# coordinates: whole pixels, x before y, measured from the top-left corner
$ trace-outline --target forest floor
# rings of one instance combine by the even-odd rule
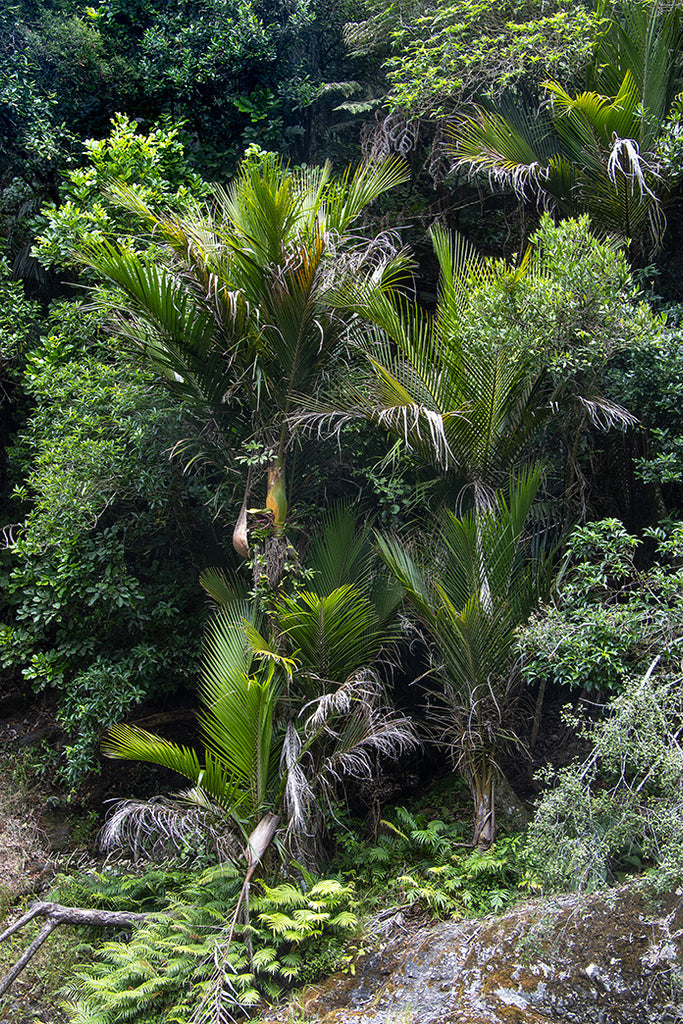
[[[9,917],[14,917],[41,896],[58,870],[68,870],[67,860],[52,851],[42,815],[45,805],[45,795],[37,789],[18,783],[14,773],[15,765],[6,762],[0,769],[0,931]],[[79,939],[72,928],[60,928],[49,939],[14,983],[8,995],[0,1001],[0,1020],[20,1024],[39,1022],[43,1024],[61,1024],[65,1019],[50,994],[63,985],[76,959],[76,950]],[[39,924],[32,924],[22,932],[12,936],[0,945],[0,977],[3,977],[38,931]]]
[[[172,777],[160,770],[132,763],[104,762],[99,773],[91,775],[79,790],[70,794],[55,785],[49,764],[50,748],[62,741],[54,708],[48,703],[29,705],[18,703],[12,707],[0,706],[0,883],[0,930],[37,899],[46,899],[57,877],[103,866],[97,851],[97,837],[109,799],[134,795],[142,797],[173,788]],[[0,1021],[15,1024],[62,1024],[65,1020],[54,994],[68,982],[83,953],[78,950],[84,940],[83,932],[63,925],[54,932],[13,985],[8,996],[0,1000]],[[583,743],[561,719],[562,700],[557,698],[544,706],[543,724],[533,758],[526,755],[503,766],[515,789],[526,801],[533,800],[538,790],[532,774],[550,755],[557,764],[585,754]],[[38,931],[39,925],[34,923],[0,945],[0,978],[5,974]],[[408,800],[429,781],[409,772],[400,803]],[[394,792],[387,799],[397,800]]]

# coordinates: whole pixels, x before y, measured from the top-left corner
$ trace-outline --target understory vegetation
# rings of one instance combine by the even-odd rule
[[[0,694],[0,736],[28,807],[43,792],[44,813],[74,815],[88,863],[46,856],[24,887],[0,876],[3,910],[14,915],[32,894],[69,907],[134,914],[115,932],[90,924],[70,934],[67,978],[56,967],[26,1011],[73,1024],[193,1024],[263,1015],[268,1005],[336,970],[349,972],[391,932],[441,917],[498,914],[521,899],[570,890],[586,893],[647,873],[662,887],[679,885],[683,866],[683,485],[683,302],[680,255],[683,166],[683,9],[678,0],[502,4],[441,0],[426,5],[215,0],[108,0],[93,8],[68,0],[15,0],[0,12]],[[0,1018],[19,1011],[0,978]],[[16,936],[3,949],[2,974],[20,957]]]

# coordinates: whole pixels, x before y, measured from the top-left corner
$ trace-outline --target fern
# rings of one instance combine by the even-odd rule
[[[336,950],[341,937],[358,927],[352,888],[330,878],[313,883],[308,892],[290,883],[254,891],[251,901],[252,919],[249,927],[250,953],[238,926],[229,951],[225,950],[227,923],[232,920],[242,878],[233,868],[213,869],[197,877],[185,876],[185,885],[166,898],[165,912],[152,915],[138,926],[128,942],[106,942],[94,949],[95,961],[80,968],[66,993],[64,1007],[72,1024],[117,1024],[131,1020],[138,1024],[186,1024],[205,1020],[230,1021],[230,1015],[267,1000],[277,999],[283,988],[304,977],[311,981],[311,967],[323,949]],[[110,886],[126,890],[127,880],[98,880],[107,894]],[[148,888],[131,885],[131,890],[147,898]]]

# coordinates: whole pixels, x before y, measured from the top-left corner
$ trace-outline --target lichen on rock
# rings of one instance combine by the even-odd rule
[[[569,896],[529,902],[500,917],[441,923],[419,930],[399,945],[395,942],[359,963],[355,976],[337,975],[308,994],[305,1019],[330,1024],[501,1024],[676,1024],[683,1021],[683,886],[662,893],[640,882],[589,896]]]

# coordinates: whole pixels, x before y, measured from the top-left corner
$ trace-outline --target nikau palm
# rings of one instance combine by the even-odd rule
[[[571,311],[575,322],[568,329],[565,288],[541,238],[536,248],[528,250],[518,267],[511,268],[502,261],[480,259],[462,239],[436,227],[431,233],[441,272],[435,312],[425,312],[415,303],[369,292],[361,284],[350,285],[337,300],[369,325],[358,344],[365,356],[365,367],[327,400],[309,403],[310,410],[299,417],[323,430],[327,422],[338,428],[351,418],[365,418],[412,451],[457,488],[457,508],[470,500],[476,508],[487,509],[536,433],[552,417],[564,414],[573,406],[580,406],[582,419],[602,428],[634,422],[627,411],[599,395],[599,373],[568,370],[554,377],[548,370],[553,360],[566,354],[573,364],[573,348],[584,345],[589,315],[600,316],[583,295],[575,299],[585,310]],[[577,224],[575,244],[591,248],[585,224]]]
[[[496,263],[479,260],[472,249],[458,237],[436,228],[430,232],[441,271],[438,302],[434,315],[424,311],[415,303],[367,291],[361,283],[351,283],[338,300],[352,313],[370,324],[361,343],[367,359],[367,372],[345,382],[344,389],[300,418],[310,422],[343,424],[347,419],[363,417],[402,442],[441,474],[452,473],[460,479],[464,492],[471,492],[476,506],[487,507],[496,488],[506,481],[510,467],[548,413],[547,396],[542,390],[542,370],[533,370],[525,353],[519,347],[494,349],[482,341],[472,342],[460,328],[472,294],[503,279],[510,272]],[[526,262],[513,276],[526,273]]]
[[[197,419],[200,429],[195,439],[217,465],[235,470],[235,450],[249,436],[266,452],[268,491],[266,501],[278,533],[286,521],[288,497],[286,462],[294,431],[291,417],[300,394],[312,394],[343,359],[350,325],[348,317],[336,308],[332,295],[349,277],[363,282],[371,292],[391,291],[407,262],[388,234],[368,242],[353,231],[366,204],[407,177],[399,160],[363,166],[335,181],[328,168],[290,170],[274,154],[249,154],[229,188],[216,188],[211,205],[183,215],[153,211],[128,187],[120,184],[111,190],[121,203],[139,216],[148,243],[143,252],[141,240],[93,241],[77,255],[116,288],[103,297],[116,333],[132,342],[159,371],[169,389]],[[246,515],[250,477],[235,534],[235,546],[242,556],[247,554]]]
[[[455,765],[468,781],[474,802],[474,845],[488,846],[496,836],[495,792],[498,773],[497,756],[504,743],[514,739],[514,718],[520,682],[510,656],[516,627],[526,620],[548,580],[547,559],[531,557],[524,528],[539,482],[539,472],[532,470],[511,480],[509,501],[499,492],[487,509],[474,509],[462,517],[447,512],[442,516],[431,560],[417,559],[403,542],[384,536],[378,541],[381,556],[404,589],[418,621],[427,629],[433,648],[434,677],[441,682],[428,697],[435,738],[450,751]]]
[[[453,152],[457,166],[482,169],[502,185],[511,187],[523,198],[539,197],[546,205],[554,204],[565,216],[588,212],[596,227],[617,233],[624,241],[647,234],[658,244],[664,227],[660,198],[660,172],[655,156],[639,142],[642,113],[639,94],[631,72],[627,71],[616,95],[611,97],[588,91],[572,97],[556,82],[545,83],[548,99],[546,107],[530,116],[526,110],[509,107],[505,114],[480,107],[474,115],[461,117],[453,129]]]
[[[569,217],[588,212],[596,228],[616,233],[624,240],[647,239],[651,247],[659,245],[665,225],[661,204],[667,189],[657,153],[657,144],[673,111],[680,84],[680,57],[683,29],[680,8],[658,3],[626,2],[612,13],[608,27],[596,44],[590,90],[571,97],[558,82],[545,82],[546,100],[540,107],[531,105],[522,97],[511,94],[497,107],[477,107],[474,114],[459,116],[453,128],[453,152],[456,166],[483,171],[505,188],[513,188],[522,199],[533,198]]]
[[[324,827],[324,807],[347,777],[364,778],[374,775],[376,755],[394,756],[416,743],[409,720],[389,710],[377,665],[393,638],[400,591],[396,585],[379,579],[366,528],[361,531],[349,510],[338,510],[325,518],[323,531],[309,561],[320,588],[277,599],[267,627],[276,629],[272,642],[262,633],[263,624],[250,606],[236,596],[223,575],[212,570],[203,575],[203,583],[220,608],[208,628],[201,674],[199,724],[205,750],[203,760],[195,750],[172,743],[130,725],[113,727],[102,748],[107,756],[138,759],[166,766],[187,778],[192,787],[178,795],[183,806],[203,809],[205,822],[223,822],[225,834],[245,840],[261,820],[281,820],[299,858],[314,861]],[[131,834],[136,822],[148,822],[172,835],[181,830],[182,806],[163,804],[155,818],[145,805],[124,806],[110,832]],[[234,843],[223,844],[228,855],[241,849]]]

